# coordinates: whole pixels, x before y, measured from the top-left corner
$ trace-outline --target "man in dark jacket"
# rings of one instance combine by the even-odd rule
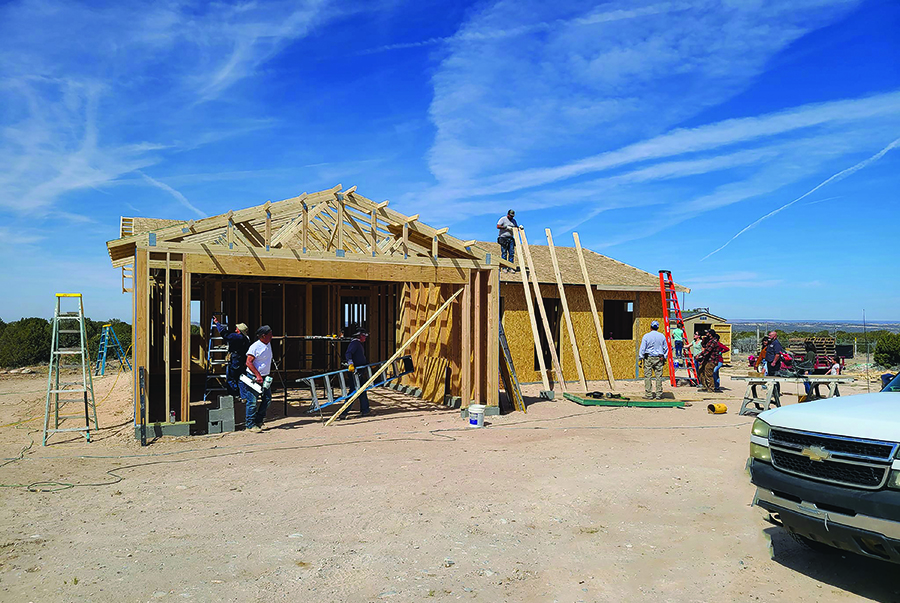
[[[239,385],[238,380],[245,369],[247,352],[251,344],[247,333],[249,328],[243,323],[238,323],[233,332],[228,332],[228,325],[222,325],[214,316],[213,325],[226,342],[228,346],[229,360],[226,366],[226,385],[230,393],[236,398],[240,398]]]
[[[355,373],[356,368],[363,366],[368,364],[363,347],[368,335],[364,329],[358,328],[352,338],[345,355],[348,366],[351,373]],[[367,394],[364,390],[356,400],[359,402],[360,416],[365,416],[371,414]],[[355,381],[356,375],[351,381],[353,389],[350,394],[356,391]],[[359,385],[364,384],[360,381]]]
[[[781,368],[782,364],[782,356],[785,350],[781,344],[777,339],[778,335],[776,331],[771,331],[768,335],[770,341],[769,342],[766,351],[767,374],[771,376],[776,374]]]

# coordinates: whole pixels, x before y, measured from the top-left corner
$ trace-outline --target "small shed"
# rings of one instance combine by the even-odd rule
[[[711,313],[708,308],[701,308],[701,309],[685,311],[683,314],[683,319],[685,327],[685,333],[689,341],[693,339],[694,334],[702,334],[712,328],[720,335],[720,339],[722,343],[730,348],[732,347],[732,325],[723,318]],[[723,359],[725,364],[731,364],[731,351],[723,353]]]

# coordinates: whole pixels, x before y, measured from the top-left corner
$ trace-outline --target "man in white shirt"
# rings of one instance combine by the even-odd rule
[[[272,337],[272,330],[268,325],[259,327],[256,333],[258,339],[248,349],[246,362],[247,374],[240,382],[240,393],[246,404],[246,419],[245,426],[248,431],[261,432],[268,406],[271,400],[271,379],[266,379],[270,373],[272,361],[272,349],[270,344]]]

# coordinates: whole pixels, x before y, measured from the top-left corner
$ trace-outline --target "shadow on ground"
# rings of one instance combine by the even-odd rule
[[[783,566],[823,583],[875,601],[886,603],[900,602],[900,581],[898,581],[898,566],[891,563],[839,551],[834,553],[814,551],[795,541],[781,528],[771,527],[763,530],[771,539],[773,550],[773,560]]]

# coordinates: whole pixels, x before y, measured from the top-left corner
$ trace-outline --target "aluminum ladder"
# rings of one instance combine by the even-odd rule
[[[129,361],[111,324],[105,324],[102,328],[97,361],[95,367],[94,376],[104,376],[107,356],[109,347],[111,346],[119,361],[121,366],[131,370],[131,366]]]
[[[698,385],[698,379],[696,374],[694,360],[689,345],[684,345],[682,360],[685,366],[676,368],[674,364],[674,348],[671,333],[671,322],[683,323],[682,313],[678,301],[677,294],[671,272],[667,270],[659,270],[660,291],[663,309],[664,332],[668,345],[667,363],[670,377],[670,382],[673,387],[677,386],[677,379],[676,370],[686,369],[688,385]]]
[[[206,374],[203,400],[207,401],[210,394],[217,392],[229,393],[226,384],[226,369],[228,362],[228,345],[215,327],[211,318],[209,330],[210,334],[207,343]],[[227,325],[228,319],[224,313],[214,312],[213,314],[223,325]]]
[[[386,363],[384,361],[356,367],[354,372],[345,369],[298,379],[295,382],[305,384],[310,388],[312,399],[309,413],[320,411],[326,407],[346,400],[364,383]],[[369,387],[365,391],[382,386],[414,371],[413,363],[410,354],[394,360],[389,368]],[[320,398],[319,393],[320,388],[325,398]]]
[[[53,433],[68,432],[81,432],[89,443],[91,436],[91,422],[93,418],[93,430],[99,430],[87,344],[86,328],[82,295],[78,293],[57,293],[52,328],[52,337],[42,445],[46,446],[49,438]],[[81,381],[65,382],[60,381],[62,368],[72,369],[76,366],[74,362],[64,363],[66,357],[79,360],[81,374]],[[60,407],[68,403],[84,403],[84,415],[60,416]],[[60,428],[61,421],[84,418],[84,427]],[[78,300],[77,310],[68,309],[64,312],[62,305],[64,300]],[[53,419],[53,426],[51,429],[51,415]]]

